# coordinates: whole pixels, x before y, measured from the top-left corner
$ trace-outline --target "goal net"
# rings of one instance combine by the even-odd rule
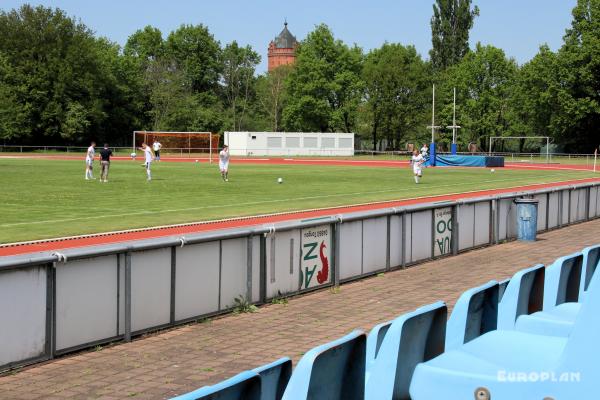
[[[495,154],[503,155],[506,157],[511,157],[511,161],[524,161],[531,162],[535,161],[550,162],[551,155],[550,152],[550,146],[551,138],[544,136],[508,136],[504,137],[489,137],[489,147],[488,151],[490,155]]]
[[[150,146],[157,140],[162,145],[161,152],[164,154],[170,154],[174,156],[191,157],[192,153],[195,156],[201,155],[208,156],[212,163],[212,155],[218,152],[220,135],[209,132],[177,132],[155,131],[133,131],[133,149],[140,147],[143,142]]]

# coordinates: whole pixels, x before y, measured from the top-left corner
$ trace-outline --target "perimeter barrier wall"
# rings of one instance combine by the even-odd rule
[[[31,255],[0,258],[0,354],[0,371],[44,360],[80,349],[114,341],[128,341],[137,335],[231,311],[233,307],[269,302],[273,299],[326,287],[381,272],[402,268],[428,260],[516,238],[515,198],[526,196],[539,199],[538,232],[600,217],[600,196],[598,184],[582,184],[451,202],[433,203],[349,214],[249,228],[66,250],[62,253],[38,253]]]

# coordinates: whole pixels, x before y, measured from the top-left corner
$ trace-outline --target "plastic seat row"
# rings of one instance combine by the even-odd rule
[[[557,259],[549,268],[539,265],[519,271],[509,280],[501,282],[492,281],[467,291],[460,296],[448,320],[445,302],[436,302],[374,327],[367,337],[362,331],[355,331],[337,340],[315,348],[305,354],[292,373],[291,361],[287,358],[241,374],[213,386],[205,387],[176,398],[177,400],[226,399],[294,400],[299,399],[478,399],[556,399],[587,398],[596,391],[594,384],[600,381],[600,370],[595,366],[600,358],[600,347],[596,342],[600,335],[600,320],[595,316],[600,310],[600,274],[594,274],[600,260],[600,245]]]

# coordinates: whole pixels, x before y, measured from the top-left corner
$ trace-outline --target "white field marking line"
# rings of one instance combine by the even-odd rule
[[[394,189],[378,191],[364,192],[360,192],[314,196],[299,197],[293,198],[241,203],[234,204],[216,205],[178,209],[154,210],[127,213],[90,216],[86,217],[68,218],[38,221],[21,222],[4,224],[0,224],[4,228],[18,226],[37,225],[42,224],[62,222],[69,222],[85,220],[89,220],[139,215],[160,214],[176,212],[193,211],[212,209],[219,209],[237,206],[245,206],[266,204],[279,203],[297,200],[311,200],[327,198],[386,193],[412,191],[415,187],[408,187],[404,189]],[[480,183],[489,183],[513,181],[514,178],[506,179],[480,181]],[[519,186],[524,186],[551,183],[559,183],[556,181],[551,182],[540,182],[532,184],[524,184]],[[457,184],[450,184],[446,185],[437,185],[436,188],[449,187],[455,186]],[[430,195],[425,197],[444,196],[448,194],[440,194],[438,195]],[[471,193],[471,191],[459,192],[462,193]],[[335,207],[346,207],[344,204]],[[512,189],[510,188],[498,188],[501,189]],[[581,178],[581,180],[590,178]],[[495,190],[493,189],[484,189],[487,190]],[[406,199],[398,199],[401,201]],[[561,176],[567,174],[560,174]]]
[[[63,237],[21,242],[8,243],[0,244],[0,248],[20,246],[34,244],[63,241],[68,240],[84,238],[89,238],[148,231],[158,231],[166,229],[199,225],[204,225],[225,222],[239,221],[285,215],[293,216],[295,214],[300,214],[310,212],[323,211],[333,209],[357,207],[371,205],[379,205],[383,204],[418,200],[421,199],[434,199],[437,197],[476,193],[488,190],[502,190],[519,189],[526,185],[496,189],[481,189],[469,191],[446,193],[447,194],[421,196],[402,199],[377,201],[364,203],[358,203],[347,205],[298,210],[286,211],[264,214],[218,219],[167,225],[155,226],[122,230]],[[521,192],[515,191],[514,195]],[[589,178],[581,178],[580,180],[584,180]],[[562,183],[560,181],[551,183]],[[260,226],[260,223],[255,224]]]
[[[509,169],[537,169],[556,170],[577,171],[592,172],[592,168],[582,167],[563,167],[543,166],[539,165],[535,166],[531,165],[511,164],[504,166]]]
[[[239,221],[285,215],[293,216],[295,214],[300,214],[310,212],[323,211],[333,209],[358,207],[372,205],[377,205],[400,202],[412,201],[422,199],[430,199],[434,200],[437,197],[476,193],[492,189],[477,190],[446,193],[447,194],[421,196],[402,199],[377,201],[364,203],[358,203],[347,205],[341,205],[318,208],[287,211],[273,213],[234,217],[211,220],[207,220],[176,224],[146,227],[96,233],[38,240],[31,241],[0,244],[0,248],[12,247],[26,245],[60,241],[84,238],[89,238],[147,231],[158,231],[171,228],[186,227],[198,225],[204,225],[225,222]],[[518,189],[526,185],[496,189],[501,190]],[[512,193],[519,194],[519,190]],[[589,179],[587,178],[582,178],[578,180]],[[562,183],[559,181],[552,183]]]

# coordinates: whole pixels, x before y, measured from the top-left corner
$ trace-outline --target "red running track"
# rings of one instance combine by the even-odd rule
[[[283,213],[279,214],[252,217],[157,228],[150,228],[142,230],[100,234],[11,245],[0,246],[0,256],[8,256],[47,251],[56,251],[66,249],[115,243],[170,236],[182,236],[188,234],[233,228],[255,226],[293,220],[307,219],[339,214],[378,209],[404,206],[423,203],[456,200],[545,188],[562,186],[572,184],[592,182],[600,182],[600,178],[588,178],[545,184],[539,184],[499,189],[467,192],[400,200],[314,210]]]

